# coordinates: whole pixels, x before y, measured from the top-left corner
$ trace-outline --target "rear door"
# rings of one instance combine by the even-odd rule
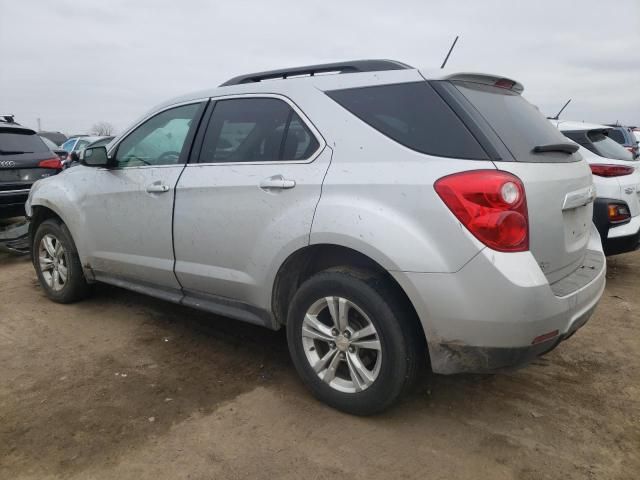
[[[524,183],[528,207],[530,236],[530,250],[551,283],[571,273],[583,260],[591,233],[593,201],[595,195],[590,168],[578,153],[565,152],[551,148],[547,151],[536,153],[535,147],[572,144],[517,92],[509,88],[512,82],[498,79],[499,86],[465,81],[452,81],[455,90],[447,87],[450,92],[470,114],[496,147],[495,163],[498,168],[518,176]]]
[[[204,294],[225,297],[266,308],[265,281],[272,266],[283,255],[307,244],[315,207],[319,199],[322,182],[331,158],[331,151],[301,111],[285,97],[272,96],[246,96],[216,100],[202,134],[202,144],[199,154],[199,163],[188,164],[177,186],[174,222],[174,240],[176,260],[176,274],[186,293],[193,295]]]

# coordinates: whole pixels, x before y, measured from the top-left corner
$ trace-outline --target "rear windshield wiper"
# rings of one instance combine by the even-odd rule
[[[561,143],[557,144],[551,144],[535,146],[533,150],[534,153],[557,152],[572,154],[578,151],[579,145],[571,143]]]
[[[0,155],[13,155],[30,153],[34,153],[35,152],[21,151],[16,151],[0,150]]]

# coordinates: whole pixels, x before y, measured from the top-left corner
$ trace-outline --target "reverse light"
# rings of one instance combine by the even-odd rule
[[[591,164],[590,167],[593,175],[604,177],[616,177],[628,175],[632,174],[636,170],[631,166],[618,165],[604,164]]]
[[[513,252],[528,251],[529,244],[528,214],[524,187],[519,178],[507,172],[492,170],[476,170],[450,175],[439,179],[434,186],[437,193],[450,210],[477,239],[494,250],[505,252]]]
[[[630,212],[627,205],[618,203],[608,204],[608,214],[609,220],[613,223],[625,222],[631,218]]]
[[[62,169],[62,163],[59,157],[55,157],[55,158],[48,159],[40,161],[38,165],[39,168],[54,169]]]

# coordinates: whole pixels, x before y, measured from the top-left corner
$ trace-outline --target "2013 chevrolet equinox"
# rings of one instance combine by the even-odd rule
[[[218,88],[187,95],[156,107],[108,146],[86,150],[82,165],[36,183],[26,204],[32,227],[33,262],[42,287],[52,300],[66,304],[85,297],[90,283],[103,282],[274,329],[286,326],[289,349],[296,369],[313,394],[333,407],[355,414],[372,414],[391,406],[414,381],[427,356],[434,373],[485,372],[524,364],[555,347],[587,321],[605,288],[605,263],[598,233],[591,222],[594,191],[590,169],[572,144],[521,96],[522,85],[510,79],[486,74],[457,74],[439,78],[395,61],[368,60],[251,74],[232,79]]]

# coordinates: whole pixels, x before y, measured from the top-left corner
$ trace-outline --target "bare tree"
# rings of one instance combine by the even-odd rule
[[[115,130],[114,126],[108,122],[104,121],[101,121],[94,124],[91,129],[91,134],[98,136],[109,136],[114,134]]]

